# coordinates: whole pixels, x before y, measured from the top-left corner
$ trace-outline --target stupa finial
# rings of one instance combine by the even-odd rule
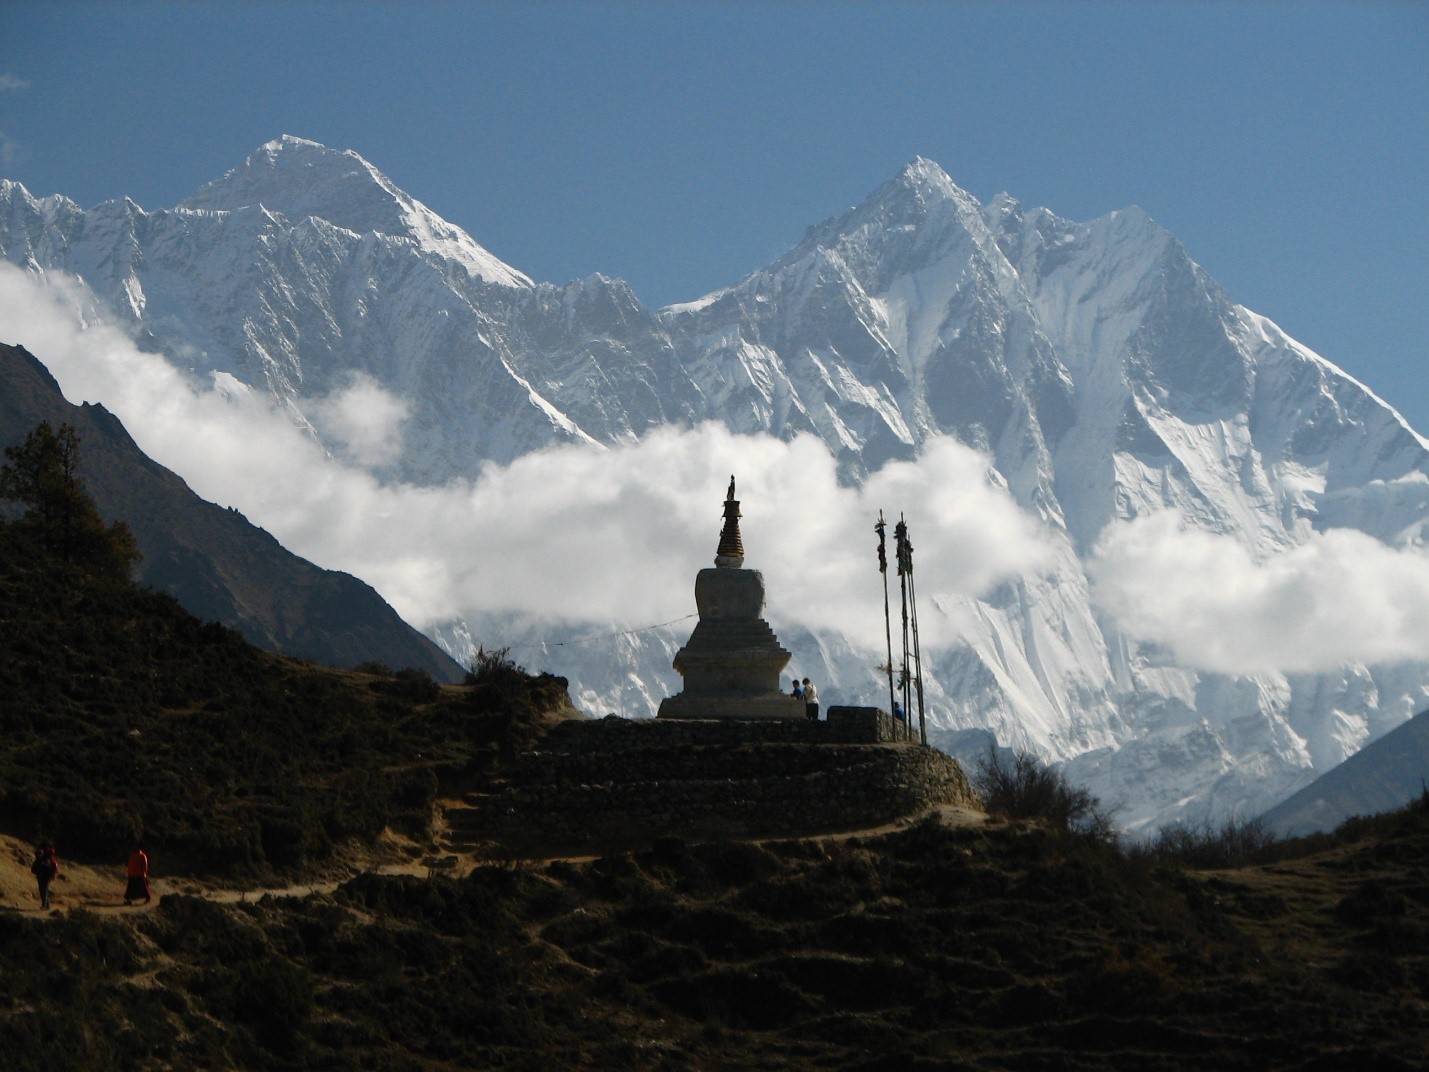
[[[715,559],[715,566],[722,568],[742,568],[744,553],[738,522],[740,516],[739,503],[735,498],[735,479],[732,474],[724,507],[724,522]]]

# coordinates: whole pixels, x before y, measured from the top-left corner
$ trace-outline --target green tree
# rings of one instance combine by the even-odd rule
[[[56,432],[48,422],[41,422],[22,443],[5,449],[6,464],[0,468],[0,498],[18,501],[27,507],[24,516],[15,524],[36,542],[42,552],[109,578],[127,580],[133,566],[141,556],[131,530],[122,520],[106,526],[79,475],[80,452],[78,434],[67,423]]]

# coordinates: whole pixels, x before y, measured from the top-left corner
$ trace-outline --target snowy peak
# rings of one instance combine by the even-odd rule
[[[1170,233],[1137,206],[1117,210],[1087,222],[1073,222],[1041,207],[1024,210],[1016,200],[1004,193],[990,200],[982,211],[983,218],[1010,262],[1034,285],[1069,263],[1090,259],[1104,261],[1099,271],[1145,268],[1146,264],[1160,259],[1176,243]]]
[[[882,291],[893,275],[915,271],[942,257],[972,234],[975,240],[987,234],[976,199],[956,185],[937,163],[918,157],[847,213],[811,229],[802,243],[784,259],[800,261],[816,248],[837,250],[868,291]]]
[[[899,174],[889,181],[882,189],[892,188],[906,190],[929,204],[946,201],[975,204],[974,199],[957,185],[938,163],[918,155],[908,163]],[[879,196],[877,191],[868,200],[876,200]]]
[[[307,140],[286,135],[262,146],[236,168],[199,189],[178,207],[226,212],[259,205],[297,221],[312,215],[358,233],[377,232],[396,235],[408,234],[406,215],[412,203],[380,173],[356,152],[334,150]]]
[[[188,210],[233,211],[258,205],[296,222],[311,216],[362,235],[373,232],[410,239],[422,247],[460,262],[475,279],[516,288],[532,285],[529,278],[494,257],[461,229],[449,223],[403,191],[355,151],[331,149],[311,140],[285,135],[262,146],[236,168],[202,188],[177,207]]]
[[[939,165],[922,157],[917,157],[900,172],[877,189],[853,212],[860,217],[922,230],[933,226],[944,227],[955,223],[964,228],[977,227],[981,206],[975,197],[957,185]]]
[[[65,219],[84,215],[78,204],[63,195],[53,194],[43,198],[36,198],[21,182],[0,178],[0,215],[7,217],[7,227],[15,227],[25,220],[40,226],[52,226]]]
[[[732,308],[747,308],[752,295],[779,289],[778,280],[811,284],[835,282],[837,286],[869,294],[884,293],[898,276],[915,273],[955,252],[967,252],[970,243],[995,252],[995,245],[976,199],[957,185],[936,162],[918,156],[849,211],[808,227],[801,242],[776,260],[730,287],[706,295],[694,301],[666,306],[661,312],[675,316],[698,314],[728,299]]]

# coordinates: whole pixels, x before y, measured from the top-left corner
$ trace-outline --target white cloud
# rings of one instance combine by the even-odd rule
[[[9,72],[0,73],[0,92],[25,90],[30,87],[31,83]]]
[[[1429,552],[1421,548],[1394,549],[1356,530],[1338,529],[1312,535],[1307,542],[1257,562],[1235,538],[1188,529],[1179,515],[1169,512],[1110,526],[1103,534],[1088,565],[1096,601],[1132,634],[1166,646],[1187,664],[1221,672],[1324,671],[1351,662],[1379,663],[1429,659]]]
[[[402,426],[409,414],[409,404],[389,392],[369,376],[355,373],[346,386],[325,396],[304,403],[302,408],[328,442],[335,444],[345,458],[363,467],[381,466],[396,460],[402,450]]]
[[[813,437],[738,436],[713,423],[688,430],[662,429],[637,442],[601,450],[580,444],[548,448],[440,488],[383,483],[363,466],[381,465],[398,451],[405,404],[370,380],[359,380],[307,409],[327,434],[346,443],[345,461],[330,458],[260,394],[228,381],[197,381],[96,319],[94,299],[83,286],[53,272],[46,287],[13,266],[0,265],[0,339],[22,343],[48,365],[71,401],[99,401],[118,415],[146,453],[178,472],[205,498],[238,508],[296,552],[326,567],[346,570],[370,582],[409,620],[421,626],[477,611],[572,623],[650,624],[693,611],[693,573],[712,563],[727,477],[738,476],[748,565],[766,573],[771,618],[838,629],[874,649],[882,646],[881,585],[875,567],[873,522],[880,510],[910,518],[921,593],[981,594],[997,582],[1048,562],[1049,535],[998,486],[985,457],[949,439],[933,439],[916,462],[892,462],[857,488],[839,485],[832,455]],[[1097,603],[1133,635],[1164,645],[1186,664],[1224,672],[1324,670],[1347,663],[1429,659],[1429,551],[1393,549],[1355,530],[1333,530],[1258,563],[1234,538],[1189,530],[1174,513],[1110,526],[1087,565]],[[956,641],[941,615],[926,615],[924,646]]]
[[[117,329],[94,322],[80,331],[75,311],[93,308],[93,296],[55,272],[45,288],[18,269],[0,265],[0,339],[23,344],[49,367],[71,401],[98,401],[118,415],[145,453],[182,475],[204,498],[236,507],[295,551],[326,567],[346,570],[370,582],[409,620],[420,627],[474,610],[522,614],[558,621],[643,625],[691,612],[694,573],[713,562],[728,475],[738,476],[748,566],[766,573],[771,616],[811,626],[837,628],[875,648],[882,643],[882,587],[876,570],[874,522],[879,510],[908,513],[921,592],[975,593],[1047,559],[1045,534],[992,479],[987,458],[948,439],[931,442],[918,462],[891,463],[859,488],[839,486],[834,459],[818,439],[734,435],[720,425],[658,430],[638,442],[605,449],[572,444],[538,451],[505,466],[488,464],[475,479],[435,488],[383,483],[358,465],[332,459],[262,398],[224,383],[200,382],[136,347]],[[346,423],[354,461],[386,457],[404,412],[401,403],[370,383],[358,382],[329,403],[328,420]],[[934,615],[924,646],[938,644]]]

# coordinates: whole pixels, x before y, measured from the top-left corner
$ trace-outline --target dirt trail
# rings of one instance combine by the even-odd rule
[[[337,877],[274,887],[249,888],[189,877],[150,877],[152,901],[126,906],[123,897],[127,881],[124,858],[111,865],[79,864],[60,855],[61,874],[50,886],[50,908],[47,913],[40,909],[37,883],[29,870],[34,850],[30,844],[7,835],[0,835],[0,912],[11,911],[42,918],[80,908],[102,914],[126,915],[154,909],[163,895],[177,893],[203,897],[223,904],[257,900],[266,895],[299,897],[334,891],[342,882],[364,870],[425,876],[429,870],[418,862],[390,862],[371,867],[349,866]]]
[[[150,877],[152,901],[126,906],[123,899],[126,882],[125,860],[121,857],[112,866],[74,863],[60,854],[61,875],[50,887],[50,910],[40,910],[37,883],[29,871],[34,849],[29,843],[0,833],[0,910],[43,918],[81,908],[104,915],[126,915],[153,910],[163,895],[177,893],[202,897],[221,904],[255,901],[265,896],[301,897],[332,892],[359,872],[427,877],[437,872],[459,878],[491,860],[469,852],[442,852],[413,859],[409,844],[393,837],[385,847],[384,862],[372,860],[351,863],[334,876],[277,887],[241,887],[188,877]],[[979,825],[986,820],[985,814],[963,807],[943,804],[922,813],[872,827],[813,835],[805,840],[832,842],[883,835],[904,829],[932,814],[949,826]],[[534,866],[555,861],[581,862],[596,859],[596,854],[562,855],[530,859]],[[757,842],[785,841],[789,838],[768,838]]]

